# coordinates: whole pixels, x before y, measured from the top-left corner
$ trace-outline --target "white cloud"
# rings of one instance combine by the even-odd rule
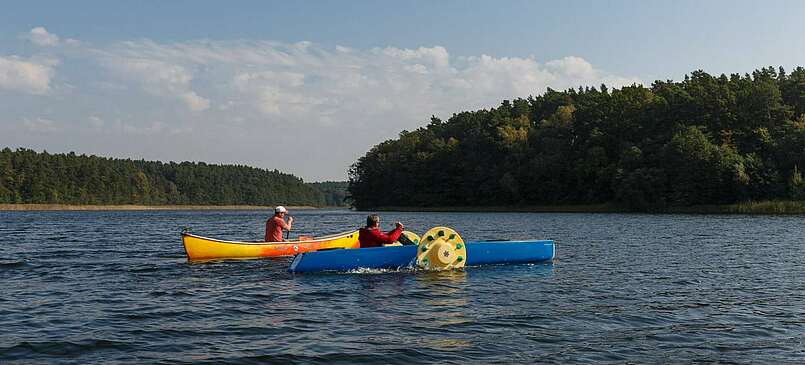
[[[165,133],[166,127],[162,122],[154,121],[149,125],[141,127],[135,125],[129,124],[121,124],[122,130],[125,134],[143,135],[148,136]]]
[[[304,74],[293,72],[283,72],[265,71],[251,73],[240,73],[234,76],[232,82],[234,87],[233,91],[251,99],[252,106],[265,114],[279,115],[283,112],[304,112],[304,108],[300,110],[300,106],[314,106],[322,102],[303,94]]]
[[[574,79],[588,79],[595,78],[597,74],[592,65],[581,57],[569,56],[558,60],[550,61],[546,63],[547,68],[556,73],[567,76]]]
[[[43,27],[35,27],[29,32],[28,39],[33,43],[39,46],[55,46],[59,44],[59,38],[57,35],[50,33]]]
[[[192,132],[192,128],[180,125],[176,126],[169,124],[159,120],[142,121],[134,120],[124,120],[120,118],[115,119],[108,122],[97,116],[92,116],[89,120],[90,125],[97,131],[102,132],[106,135],[110,135],[126,139],[130,141],[136,141],[141,138],[143,142],[156,138],[163,137],[169,137],[184,133],[188,133]]]
[[[174,98],[181,101],[192,111],[202,111],[208,109],[210,105],[210,101],[198,95],[195,91],[191,90],[190,83],[194,76],[184,67],[161,60],[142,58],[127,58],[112,54],[107,54],[102,58],[102,63],[123,78],[140,86],[147,92],[155,96]]]
[[[90,126],[96,129],[99,129],[104,127],[105,123],[105,121],[100,117],[96,115],[93,115],[89,117],[88,122]]]
[[[45,47],[51,47],[63,45],[72,46],[77,46],[81,43],[77,40],[68,38],[63,40],[57,35],[49,32],[43,27],[39,26],[32,29],[22,37],[26,39],[38,46]]]
[[[421,62],[437,68],[447,67],[449,64],[449,55],[446,49],[439,46],[430,48],[422,47],[415,49],[402,49],[390,47],[380,50],[381,53],[394,59],[398,59],[404,61],[410,61]]]
[[[210,105],[210,101],[209,100],[199,96],[193,91],[188,91],[180,96],[180,99],[184,101],[191,111],[202,111],[208,109]]]
[[[56,133],[62,131],[63,129],[59,124],[54,121],[42,118],[38,118],[34,119],[23,119],[23,125],[28,131],[39,134],[43,134]]]
[[[43,61],[24,60],[14,56],[8,57],[4,57],[0,56],[0,88],[20,92],[37,95],[47,94],[50,90],[50,85],[51,79],[54,73],[53,68],[56,62],[47,60]]]
[[[540,64],[535,58],[476,56],[452,60],[446,48],[438,46],[407,49],[391,47],[362,50],[338,46],[331,49],[307,42],[289,44],[267,41],[195,41],[167,44],[146,40],[122,42],[101,51],[106,66],[141,86],[147,92],[155,96],[176,98],[193,111],[207,110],[212,103],[223,105],[219,110],[238,106],[242,112],[250,111],[271,117],[270,122],[322,121],[329,123],[341,121],[352,123],[371,115],[394,114],[397,120],[389,120],[390,128],[410,126],[428,115],[494,106],[505,98],[523,97],[542,93],[548,87],[559,89],[588,85],[596,86],[605,81],[620,86],[641,80],[610,75],[596,69],[583,58],[573,56]],[[197,80],[207,88],[191,87],[191,80]]]

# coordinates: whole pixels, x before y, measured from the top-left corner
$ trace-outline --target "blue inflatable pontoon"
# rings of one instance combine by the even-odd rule
[[[421,245],[395,246],[352,249],[337,249],[303,253],[296,256],[288,270],[295,273],[329,271],[349,271],[359,269],[392,269],[409,268],[429,260],[434,261],[442,255],[446,256],[452,255],[451,262],[465,261],[466,266],[483,265],[532,263],[552,260],[555,256],[555,249],[553,240],[493,241],[472,241],[456,243],[448,242],[451,246],[449,253],[445,251],[434,251],[433,255],[426,257],[422,254],[427,252],[426,240],[439,241],[439,229],[435,234],[423,236]]]

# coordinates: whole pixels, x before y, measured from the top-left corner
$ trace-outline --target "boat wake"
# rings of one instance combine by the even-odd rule
[[[400,267],[402,268],[390,269],[363,268],[354,269],[342,273],[349,274],[378,274],[393,273],[408,272],[412,272],[414,268],[406,267]]]

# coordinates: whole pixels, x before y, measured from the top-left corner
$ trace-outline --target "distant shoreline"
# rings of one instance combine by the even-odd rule
[[[387,212],[391,211],[408,212],[478,212],[495,213],[518,212],[553,213],[640,213],[615,204],[597,204],[593,205],[569,205],[503,206],[445,206],[423,207],[397,206],[379,207],[360,211],[377,211]],[[0,204],[0,211],[145,211],[149,210],[160,211],[193,210],[273,210],[274,206],[232,205],[84,205],[62,204]],[[761,201],[722,205],[699,205],[687,207],[675,207],[660,211],[647,213],[664,214],[756,214],[760,215],[769,214],[805,214],[805,201]],[[285,206],[292,210],[329,209],[350,209],[344,207]]]
[[[442,206],[420,207],[396,206],[378,207],[361,211],[389,211],[412,212],[484,212],[495,213],[518,212],[573,213],[624,213],[629,211],[625,208],[612,205],[602,204],[598,205],[567,205],[545,206]]]
[[[133,211],[156,210],[273,210],[274,206],[229,205],[223,205],[219,206],[211,205],[158,205],[154,206],[148,205],[83,205],[61,204],[0,204],[0,211]],[[309,206],[286,206],[289,210],[310,209],[317,209],[317,207]]]
[[[492,213],[515,212],[558,213],[643,213],[666,214],[755,214],[759,215],[780,214],[805,214],[805,201],[760,201],[756,202],[746,202],[724,205],[698,205],[686,207],[673,207],[662,211],[652,212],[639,212],[627,209],[626,207],[613,204],[581,205],[529,206],[471,206],[449,207],[442,206],[428,207],[414,207],[394,206],[373,208],[365,211],[435,212],[487,212]]]

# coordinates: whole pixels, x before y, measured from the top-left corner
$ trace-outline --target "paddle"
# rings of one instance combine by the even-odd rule
[[[290,226],[289,228],[286,232],[286,235],[285,240],[287,241],[289,239],[290,231],[291,231]],[[290,215],[289,218],[291,218]]]

